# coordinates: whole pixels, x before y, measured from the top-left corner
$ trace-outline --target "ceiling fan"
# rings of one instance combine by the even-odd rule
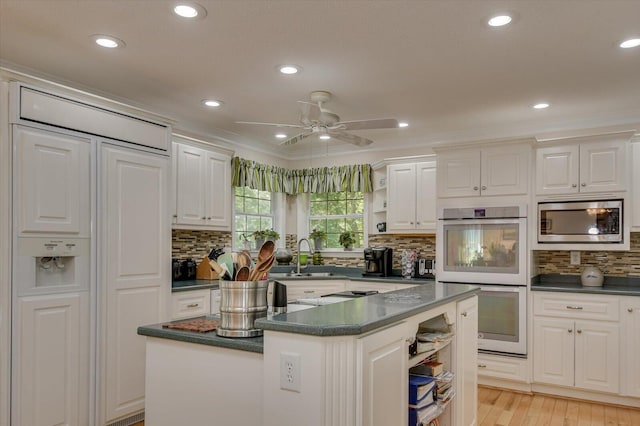
[[[333,138],[359,146],[365,146],[370,144],[374,141],[346,132],[354,130],[363,130],[393,128],[398,128],[398,120],[389,118],[381,119],[346,121],[340,121],[340,117],[335,113],[325,108],[323,105],[331,99],[331,93],[326,91],[315,91],[310,94],[311,102],[305,101],[298,101],[301,105],[301,109],[300,124],[286,124],[255,122],[237,121],[236,123],[242,124],[263,125],[303,129],[302,132],[282,142],[281,145],[293,145],[312,135],[318,135],[320,139],[328,139]],[[318,109],[318,114],[314,114],[313,119],[310,116],[312,106]]]

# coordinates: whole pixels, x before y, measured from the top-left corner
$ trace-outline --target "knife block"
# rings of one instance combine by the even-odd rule
[[[196,271],[196,279],[218,279],[219,277],[218,273],[212,269],[210,265],[208,256],[205,256],[198,265]]]

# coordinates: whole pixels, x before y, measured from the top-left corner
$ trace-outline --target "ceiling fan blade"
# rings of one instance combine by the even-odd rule
[[[373,129],[398,128],[398,121],[395,119],[388,118],[384,119],[361,120],[351,121],[347,121],[343,122],[335,123],[334,127],[339,126],[340,129],[347,130],[366,130]]]
[[[330,136],[333,138],[359,146],[365,146],[370,145],[374,141],[362,137],[347,133],[341,132],[329,132]]]
[[[280,146],[287,146],[295,144],[299,142],[303,139],[313,134],[312,132],[307,133],[305,132],[306,133],[301,133],[280,143]]]
[[[304,125],[308,125],[311,124],[311,120],[309,116],[311,109],[312,104],[308,102],[302,101],[298,101],[300,105],[300,112],[301,110],[300,118],[300,122],[304,124]]]
[[[238,121],[237,121],[234,123],[239,124],[264,125],[279,127],[301,128],[302,128],[306,127],[302,125],[288,124],[271,123],[259,122]]]

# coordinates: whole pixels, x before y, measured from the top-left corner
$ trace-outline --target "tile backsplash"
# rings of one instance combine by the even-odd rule
[[[581,251],[581,260],[580,265],[570,265],[570,251],[533,251],[534,275],[545,274],[581,274],[585,266],[594,266],[600,268],[606,275],[615,276],[640,276],[640,233],[636,232],[631,234],[629,251]]]
[[[232,232],[215,231],[193,230],[180,230],[174,229],[172,232],[172,258],[185,259],[192,258],[198,260],[209,254],[212,248],[225,247],[230,247],[232,243]]]

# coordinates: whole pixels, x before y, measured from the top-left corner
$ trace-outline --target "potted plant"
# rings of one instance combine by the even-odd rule
[[[244,233],[240,235],[239,239],[242,245],[244,250],[249,250],[251,249],[249,239],[246,234],[245,235]]]
[[[314,242],[315,250],[318,250],[322,249],[323,240],[324,241],[326,241],[327,236],[326,232],[321,230],[317,230],[316,228],[313,228],[311,233],[309,235],[309,239],[312,239]]]
[[[269,228],[264,231],[265,235],[265,240],[271,240],[275,242],[275,241],[279,240],[280,237],[278,233],[272,229],[270,228]]]
[[[343,246],[345,250],[351,250],[354,243],[356,242],[354,233],[351,231],[345,231],[340,234],[339,241],[339,243]]]
[[[257,231],[253,231],[251,235],[252,235],[256,243],[256,249],[260,248],[264,242],[266,237],[266,231],[260,230],[255,230]]]

